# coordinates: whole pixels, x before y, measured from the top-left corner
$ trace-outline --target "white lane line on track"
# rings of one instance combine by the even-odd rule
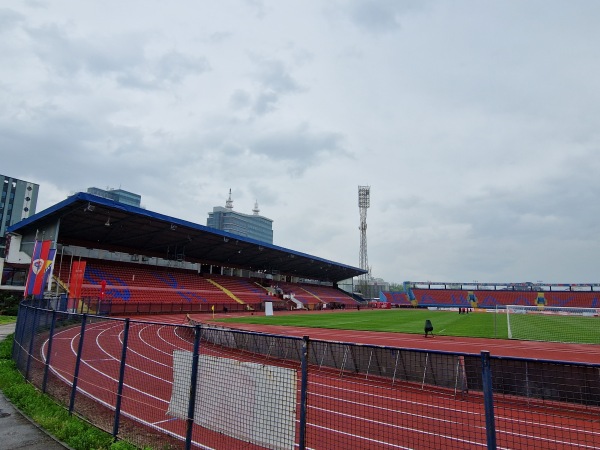
[[[504,421],[506,423],[512,423],[524,426],[537,428],[542,427],[553,430],[555,434],[559,434],[563,431],[567,431],[575,434],[583,434],[593,436],[599,436],[600,432],[592,430],[569,427],[543,422],[526,419],[522,419],[495,414],[496,422]],[[444,407],[439,405],[396,398],[396,402],[418,406],[430,410],[434,409],[459,413],[464,414],[469,414],[471,417],[478,416],[484,417],[484,414],[467,409]],[[318,383],[321,387],[331,390],[335,389],[355,394],[355,390],[333,385]],[[361,396],[380,398],[389,401],[389,396],[362,392]],[[503,430],[502,433],[521,437],[520,433]],[[529,436],[528,439],[544,439],[537,436]],[[331,395],[330,398],[342,401],[347,401]],[[326,395],[312,392],[310,395],[319,395],[327,397]],[[550,442],[563,442],[556,440],[556,441],[550,440]],[[371,406],[378,409],[382,407]],[[582,448],[589,448],[584,445]],[[578,444],[572,444],[574,447]],[[369,404],[361,404],[370,406]]]
[[[144,324],[146,325],[140,325],[142,329],[137,332],[137,338],[148,347],[155,350],[159,353],[167,356],[167,360],[168,359],[172,358],[172,352],[169,352],[159,349],[153,345],[150,344],[143,338],[142,333],[148,328],[152,327],[152,325]],[[144,359],[150,361],[154,364],[161,365],[168,368],[171,368],[171,365],[169,364],[162,363],[143,354],[132,349],[132,352]],[[131,328],[130,331],[131,334]]]
[[[424,435],[441,437],[453,441],[463,443],[467,443],[474,446],[487,447],[487,443],[481,442],[476,442],[471,440],[458,438],[454,436],[448,436],[438,432],[430,432],[416,428],[403,426],[361,417],[359,419],[366,422],[377,425],[384,425],[398,430],[402,430]],[[329,410],[313,406],[312,408],[321,411],[346,418],[354,418],[358,417],[350,414],[342,413],[338,411]],[[338,430],[329,429],[331,431],[348,435],[355,437],[363,438],[364,437],[358,435],[341,432]],[[376,442],[390,446],[401,448],[407,448],[405,447],[401,447],[391,443],[383,441],[378,441]],[[364,438],[363,439],[372,440],[368,438]],[[311,424],[313,426],[317,426],[312,424]]]
[[[149,397],[155,400],[157,400],[163,403],[169,403],[168,401],[154,395],[150,394],[127,383],[123,383],[123,386],[125,386],[136,392],[139,392],[142,396]],[[118,378],[114,378],[98,369],[90,364],[85,360],[81,358],[81,363],[85,364],[88,368],[97,373],[103,376],[107,379],[117,383],[119,382]],[[77,352],[73,348],[73,342],[71,342],[71,349],[76,356]],[[103,402],[95,396],[91,396],[101,402]],[[77,388],[80,389],[80,387]]]
[[[84,357],[79,361],[94,372],[118,384],[118,379],[114,378],[103,372],[87,362],[87,361]],[[169,403],[166,400],[152,395],[129,384],[123,384],[127,387],[136,392],[138,392],[144,396],[148,397],[163,403]],[[75,342],[80,335],[80,332],[71,337],[70,347],[73,355],[77,356],[77,351],[75,348]],[[78,390],[80,390],[90,397],[110,408],[111,406],[82,388],[78,385]],[[62,380],[69,385],[72,383],[58,371],[51,366],[51,370]],[[71,330],[62,330],[65,332]],[[94,329],[97,327],[92,327],[90,328]],[[45,345],[47,341],[43,344]]]
[[[482,416],[484,415],[467,409],[459,409],[425,402],[403,399],[395,399],[396,401],[407,404],[420,407],[445,411],[464,413]],[[353,389],[350,389],[334,385],[312,382],[311,384],[316,384],[326,389],[332,390],[332,389],[344,391],[354,394],[357,392]],[[363,396],[380,399],[387,402],[390,398],[386,395],[362,392]],[[389,387],[382,387],[383,390],[389,390]]]
[[[111,358],[120,364],[121,360],[120,359],[120,353],[118,358],[111,355],[106,351],[99,341],[100,336],[106,332],[110,329],[105,329],[100,332],[96,337],[96,346]],[[170,383],[162,378],[146,372],[145,370],[141,369],[129,364],[126,364],[126,368],[132,369],[145,374],[146,375],[159,381]],[[122,347],[123,343],[122,336],[123,331],[122,331],[116,335]],[[130,351],[129,347],[127,350]]]
[[[165,330],[173,330],[172,333],[175,336],[179,339],[190,344],[188,341],[184,341],[182,337],[178,335],[177,331],[179,327],[178,326],[168,325],[164,325],[159,328],[157,333],[160,339],[168,345],[176,349],[181,349],[178,347],[173,343],[167,340],[163,337],[162,332]]]
[[[121,410],[122,415],[149,427],[153,427],[167,435],[168,435],[180,440],[185,437],[147,421],[137,415]],[[96,401],[100,404],[110,409],[114,410],[114,406],[97,397],[80,386],[79,385],[77,391]],[[68,341],[70,340],[70,346],[72,353],[76,356],[77,353],[74,347],[75,341],[81,335],[77,332],[74,336],[62,338],[63,340]],[[124,385],[136,392],[140,392],[144,396],[149,397],[164,403],[168,403],[168,402],[138,389],[128,384]],[[113,381],[119,381],[100,371],[86,363],[84,359],[80,361],[92,370]],[[57,370],[51,367],[52,372],[67,385],[71,385],[71,382]],[[198,442],[194,441],[194,445],[205,450],[216,450],[211,447],[205,445]],[[43,343],[42,348],[47,345],[48,339]],[[65,333],[73,330],[61,330]]]
[[[307,426],[309,426],[330,432],[335,434],[339,434],[352,437],[352,438],[364,440],[369,442],[378,444],[379,445],[383,445],[404,450],[412,450],[412,447],[406,447],[379,440],[377,440],[358,435],[340,431],[340,430],[318,425],[310,423],[307,423]]]
[[[173,418],[157,421],[153,422],[153,425],[159,425],[157,424],[167,423],[179,420],[181,420],[181,419],[174,417]]]
[[[563,448],[572,447],[588,449],[597,450],[599,447],[589,445],[576,443],[571,441],[567,441],[547,438],[536,435],[531,435],[524,433],[520,433],[509,431],[500,430],[496,427],[496,432],[527,439],[528,441],[535,440],[542,441],[547,444],[552,443],[552,447],[545,447],[548,448]]]
[[[310,393],[311,397],[321,397],[344,403],[348,403],[354,406],[359,406],[404,416],[418,417],[417,418],[430,420],[435,422],[439,422],[456,425],[468,425],[458,421],[430,416],[418,413],[405,411],[398,409],[392,409],[381,406],[338,398],[322,394]],[[475,415],[470,412],[471,411],[454,409],[453,411],[466,415]],[[473,426],[469,424],[470,429],[484,429],[484,427]],[[426,405],[427,409],[432,409],[427,405]]]

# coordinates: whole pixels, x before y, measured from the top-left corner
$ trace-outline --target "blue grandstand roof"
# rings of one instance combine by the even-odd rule
[[[138,207],[128,205],[87,193],[80,192],[10,227],[8,233],[29,234],[59,225],[57,243],[82,245],[145,254],[149,256],[164,254],[164,249],[170,246],[185,246],[185,255],[191,261],[277,273],[318,280],[336,282],[366,273],[361,269],[297,251],[226,232]],[[107,217],[111,226],[107,227]]]

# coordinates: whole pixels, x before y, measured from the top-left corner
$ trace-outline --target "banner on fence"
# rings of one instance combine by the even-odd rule
[[[51,248],[52,241],[50,240],[40,241],[36,240],[34,246],[24,294],[25,297],[32,295],[41,298],[49,276],[52,270],[52,266],[56,250]]]
[[[269,365],[244,362],[226,358],[204,355],[200,355],[197,382],[194,422],[209,429],[271,449],[294,449],[295,440],[296,404],[297,383],[295,370]],[[173,354],[173,390],[167,414],[183,419],[187,419],[193,356],[191,352],[176,350]]]

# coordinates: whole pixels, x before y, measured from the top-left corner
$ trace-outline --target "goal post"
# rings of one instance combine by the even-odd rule
[[[528,340],[573,343],[585,343],[600,344],[600,308],[562,307],[557,307],[541,305],[537,306],[510,305],[506,306],[508,334],[508,339]]]

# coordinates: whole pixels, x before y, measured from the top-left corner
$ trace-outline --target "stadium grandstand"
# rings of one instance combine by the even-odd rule
[[[380,302],[385,302],[394,307],[427,307],[450,308],[480,308],[484,309],[505,308],[510,305],[561,307],[594,308],[600,308],[600,284],[547,284],[526,282],[522,283],[464,283],[422,282],[405,282],[403,292],[382,292],[380,296]]]
[[[80,192],[49,208],[8,228],[7,256],[2,262],[2,289],[23,290],[36,241],[48,241],[55,251],[51,280],[44,295],[67,303],[70,310],[110,314],[129,313],[263,310],[265,302],[272,302],[275,309],[320,309],[324,307],[356,307],[361,299],[340,289],[338,283],[358,276],[366,272],[361,269],[150,211],[91,194]]]

